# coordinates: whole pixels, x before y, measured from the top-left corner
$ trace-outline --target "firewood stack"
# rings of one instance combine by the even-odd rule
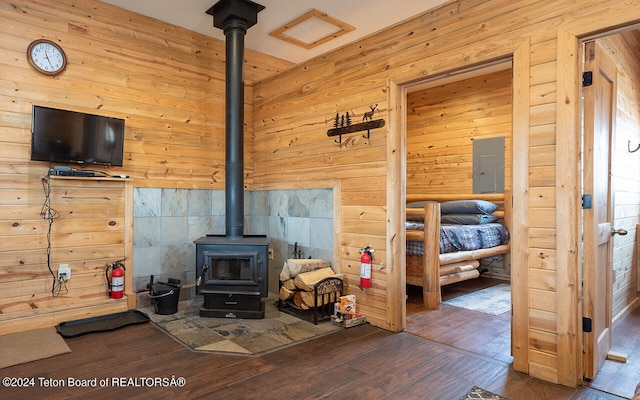
[[[307,310],[314,307],[314,288],[317,283],[323,279],[330,277],[336,277],[340,278],[341,274],[336,274],[331,267],[329,261],[317,259],[290,259],[285,262],[280,277],[281,284],[279,296],[280,300],[290,302],[296,307],[303,310]],[[318,304],[319,307],[324,304]]]

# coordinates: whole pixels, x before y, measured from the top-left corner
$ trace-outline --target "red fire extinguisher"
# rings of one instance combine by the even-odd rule
[[[374,248],[366,247],[361,250],[362,255],[360,261],[361,261],[360,276],[360,287],[364,289],[365,288],[371,288],[371,261],[373,257],[372,254],[374,252]]]
[[[124,272],[125,268],[121,261],[125,260],[119,260],[115,262],[107,265],[105,273],[109,290],[109,297],[116,299],[122,298],[124,293]],[[109,270],[111,270],[111,276],[109,276]]]

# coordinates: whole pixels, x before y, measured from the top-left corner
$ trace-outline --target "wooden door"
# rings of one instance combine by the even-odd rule
[[[592,83],[583,87],[584,103],[584,140],[583,189],[585,195],[592,195],[592,206],[583,210],[583,242],[584,254],[583,277],[584,294],[583,303],[584,330],[583,337],[583,376],[592,379],[600,368],[611,346],[612,253],[611,246],[613,211],[612,191],[610,175],[612,143],[616,105],[616,66],[600,46],[594,42],[587,42],[585,46],[585,71],[592,74]]]

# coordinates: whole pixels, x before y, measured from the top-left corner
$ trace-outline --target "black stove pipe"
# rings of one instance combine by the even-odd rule
[[[226,40],[226,70],[225,117],[226,121],[225,134],[225,229],[226,237],[230,239],[240,239],[244,237],[244,110],[244,38],[248,28],[257,23],[257,14],[265,7],[249,0],[221,0],[209,9],[206,13],[214,16],[214,26],[223,30]]]
[[[225,21],[224,32],[226,39],[226,157],[225,167],[226,173],[225,193],[226,209],[226,236],[230,238],[241,238],[244,234],[244,142],[243,137],[244,109],[244,36],[247,30],[246,22],[240,19],[230,19]]]

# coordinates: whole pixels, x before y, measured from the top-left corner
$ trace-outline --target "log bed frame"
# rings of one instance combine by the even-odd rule
[[[418,231],[406,231],[406,241],[422,241],[424,245],[424,256],[406,256],[406,283],[422,287],[424,306],[428,309],[434,310],[439,308],[441,303],[441,286],[478,277],[480,272],[476,269],[481,258],[510,253],[510,245],[508,244],[486,249],[439,254],[440,214],[440,203],[455,200],[470,200],[475,199],[489,201],[495,203],[499,206],[498,210],[493,214],[503,219],[506,227],[510,228],[510,201],[504,201],[511,198],[510,193],[496,193],[492,194],[406,194],[406,200],[407,204],[418,201],[433,201],[425,203],[424,208],[407,208],[406,216],[424,216],[424,232]],[[475,266],[469,269],[469,265]]]

